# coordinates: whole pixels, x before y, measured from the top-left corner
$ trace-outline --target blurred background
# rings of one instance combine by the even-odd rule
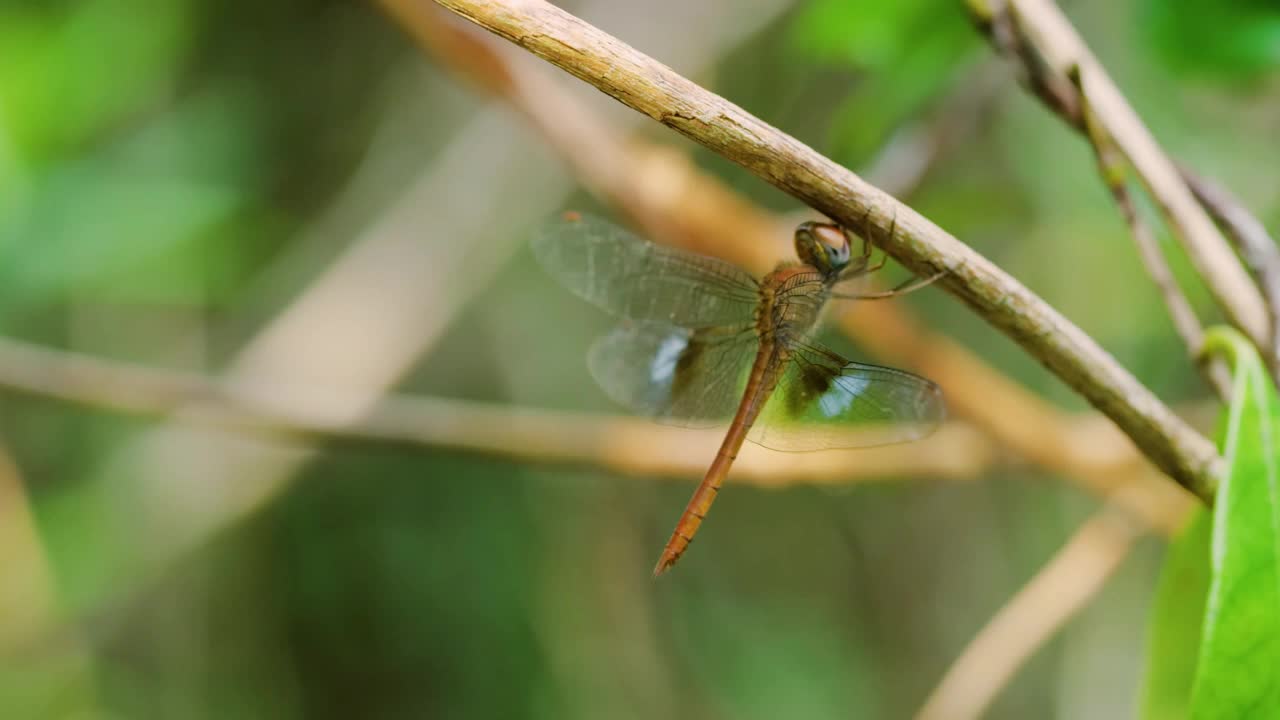
[[[649,572],[698,472],[628,472],[625,463],[546,462],[535,447],[501,451],[507,424],[462,422],[451,408],[619,413],[589,379],[584,352],[611,320],[557,286],[531,261],[530,232],[567,206],[625,219],[535,127],[572,128],[581,113],[689,171],[693,166],[778,220],[778,256],[798,202],[539,62],[497,45],[520,77],[554,85],[566,97],[535,117],[480,88],[483,64],[447,38],[462,26],[422,1],[0,0],[0,321],[7,344],[0,351],[0,718],[909,718],[987,620],[1044,565],[1103,501],[1079,486],[998,446],[971,472],[905,475],[729,486],[690,553],[658,582]],[[961,3],[942,0],[593,1],[566,7],[878,183],[1012,273],[1092,335],[1168,403],[1212,409],[1212,396],[1184,352],[1083,141],[1029,97],[972,26]],[[1168,152],[1229,187],[1273,229],[1280,218],[1280,12],[1268,0],[1079,0],[1063,7]],[[1146,614],[1164,546],[1157,533],[1139,539],[1096,598],[1019,671],[987,717],[1132,717],[1140,686]],[[1078,414],[1086,405],[1008,340],[936,288],[894,302],[928,332],[948,337],[1043,400]],[[427,441],[343,437],[388,393],[486,405],[437,405],[417,426]],[[254,383],[267,421],[223,423],[179,379],[207,375]],[[856,358],[922,368],[931,358],[886,357],[868,332],[854,342],[833,332],[831,341]],[[1208,303],[1175,244],[1161,240],[1197,305]],[[675,188],[660,171],[613,166],[621,180]],[[277,416],[301,411],[334,434],[298,432]],[[86,355],[135,374],[74,374]],[[714,439],[691,454],[694,466],[711,461]]]

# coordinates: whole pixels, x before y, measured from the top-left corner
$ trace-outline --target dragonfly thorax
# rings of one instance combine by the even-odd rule
[[[800,338],[808,335],[817,324],[822,310],[829,296],[829,287],[823,274],[810,265],[784,265],[765,276],[760,285],[760,300],[756,315],[757,328],[761,334],[778,338]]]

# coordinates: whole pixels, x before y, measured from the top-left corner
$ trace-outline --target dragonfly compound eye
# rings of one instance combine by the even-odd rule
[[[809,221],[798,226],[795,235],[796,253],[802,261],[825,272],[838,271],[848,264],[850,257],[850,247],[842,230],[834,224]]]

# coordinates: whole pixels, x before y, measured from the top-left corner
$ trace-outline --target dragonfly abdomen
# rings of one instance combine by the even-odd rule
[[[777,384],[781,368],[786,359],[786,347],[763,337],[741,402],[715,458],[681,516],[653,572],[656,577],[675,564],[690,544],[716,497],[750,430]]]

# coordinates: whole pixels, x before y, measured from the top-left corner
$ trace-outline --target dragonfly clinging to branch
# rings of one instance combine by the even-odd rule
[[[830,298],[877,298],[899,294],[934,280],[917,281],[883,293],[858,295],[841,292],[841,284],[878,269],[884,262],[872,263],[870,244],[863,240],[859,255],[852,255],[852,234],[836,224],[809,221],[798,225],[793,239],[799,262],[783,262],[760,280],[725,261],[647,242],[605,221],[573,212],[540,231],[533,241],[534,254],[547,271],[577,295],[624,319],[624,323],[594,343],[587,360],[592,376],[614,401],[660,421],[689,427],[729,424],[723,443],[671,535],[654,570],[655,577],[672,567],[688,547],[714,500],[746,438],[771,449],[794,451],[881,445],[915,440],[932,433],[945,414],[940,388],[927,379],[900,370],[852,362],[811,339],[823,307]]]

